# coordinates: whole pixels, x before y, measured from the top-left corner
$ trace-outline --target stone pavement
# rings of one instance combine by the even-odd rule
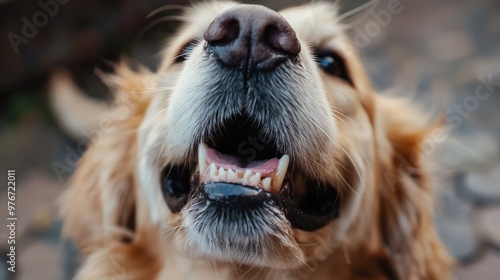
[[[436,224],[442,239],[459,262],[455,270],[456,280],[500,280],[500,126],[500,28],[500,2],[493,0],[468,1],[464,0],[422,0],[418,1],[400,0],[401,13],[391,15],[387,21],[377,16],[387,11],[387,1],[382,1],[371,10],[365,10],[348,19],[352,24],[350,35],[367,38],[366,42],[358,42],[358,48],[377,89],[388,94],[410,96],[416,103],[433,112],[445,112],[450,132],[443,143],[432,143],[428,147],[429,160],[435,161],[435,172],[439,178],[436,205]],[[17,279],[59,280],[70,279],[80,260],[71,243],[60,241],[61,222],[57,220],[55,200],[68,183],[57,179],[51,167],[52,162],[65,162],[67,154],[66,148],[76,145],[55,126],[49,116],[35,110],[22,116],[15,126],[0,122],[1,171],[16,166],[18,175],[19,221],[18,235],[22,244],[19,252],[20,268]],[[5,242],[0,244],[0,280],[9,278],[4,274]],[[135,49],[139,60],[149,55],[150,45]],[[4,205],[6,195],[3,188],[0,192],[0,205]],[[477,87],[482,87],[481,96],[476,93]],[[0,210],[0,219],[4,220],[4,212]]]

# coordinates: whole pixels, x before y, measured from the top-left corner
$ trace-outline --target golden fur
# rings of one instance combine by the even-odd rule
[[[146,70],[132,71],[124,64],[118,65],[114,76],[107,77],[106,82],[116,90],[115,110],[106,116],[107,123],[84,155],[72,179],[72,186],[62,198],[62,214],[65,220],[64,233],[76,241],[88,257],[75,279],[316,279],[337,279],[341,280],[372,279],[442,280],[450,278],[449,269],[452,262],[436,234],[433,223],[433,184],[427,161],[421,153],[421,144],[435,127],[404,101],[378,95],[374,92],[352,47],[342,31],[342,25],[336,22],[334,8],[327,4],[317,3],[282,11],[282,15],[288,20],[300,38],[313,46],[320,45],[337,50],[346,60],[352,79],[351,85],[322,73],[318,76],[327,95],[328,106],[336,121],[336,145],[343,150],[332,147],[326,155],[336,168],[327,174],[321,174],[337,182],[344,200],[340,217],[330,225],[314,232],[292,230],[293,242],[288,253],[279,257],[299,260],[299,264],[285,268],[274,266],[264,267],[230,264],[212,259],[196,259],[179,254],[179,240],[186,238],[181,227],[182,215],[169,213],[164,205],[157,206],[151,203],[151,195],[144,190],[143,172],[138,163],[143,155],[145,145],[150,145],[149,137],[162,127],[157,116],[164,117],[166,100],[171,93],[167,86],[175,82],[179,69],[172,61],[184,44],[201,34],[211,20],[230,3],[200,4],[187,13],[186,23],[165,51],[161,66],[157,73],[150,73]],[[155,221],[154,214],[159,217],[160,222]]]

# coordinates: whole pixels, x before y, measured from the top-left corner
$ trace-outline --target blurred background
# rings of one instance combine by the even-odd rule
[[[500,280],[500,0],[410,0],[350,1],[339,1],[343,18],[376,88],[384,94],[406,96],[432,113],[444,112],[450,131],[444,138],[427,144],[425,152],[436,164],[435,172],[439,175],[436,206],[436,224],[440,234],[450,251],[459,261],[455,271],[456,279]],[[179,13],[179,5],[186,5],[188,1],[174,0],[110,0],[106,1],[88,0],[0,0],[0,169],[6,182],[8,169],[16,168],[17,190],[17,266],[15,275],[6,271],[8,232],[2,221],[6,221],[7,187],[0,188],[0,279],[53,280],[71,279],[81,260],[81,256],[71,243],[59,240],[61,223],[57,218],[56,199],[68,185],[67,180],[82,151],[82,145],[62,131],[55,121],[47,101],[46,83],[50,74],[59,67],[69,68],[78,84],[94,97],[109,100],[109,94],[94,73],[95,67],[110,72],[109,64],[126,55],[154,70],[158,65],[158,54],[166,40],[179,23],[168,17]],[[301,0],[243,1],[264,4],[274,9],[306,2]],[[175,5],[151,17],[147,15],[166,5]]]

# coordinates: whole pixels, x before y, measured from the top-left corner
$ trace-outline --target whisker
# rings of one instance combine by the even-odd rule
[[[320,126],[313,121],[312,122],[320,131],[324,133],[326,137],[328,137],[335,146],[343,151],[346,156],[348,157],[352,164],[362,184],[363,185],[364,185],[364,181],[358,168],[358,167],[352,158],[346,150],[335,142]],[[350,188],[356,193],[352,188],[352,187]]]
[[[237,280],[239,280],[243,278],[244,276],[250,272],[251,268],[248,268],[246,272],[239,277],[238,278]]]
[[[177,235],[178,232],[183,228],[182,225],[176,226],[176,228],[177,229],[168,235],[173,234],[173,236]],[[171,247],[173,243],[174,239],[172,239],[168,240],[167,238],[164,239],[167,239],[168,243],[167,244],[167,249],[168,251]]]
[[[157,113],[152,119],[153,122],[157,117],[168,109],[168,107],[166,107],[164,108]]]
[[[160,13],[165,11],[178,10],[185,10],[186,8],[186,6],[180,5],[170,4],[172,5],[166,5],[158,8],[153,11],[146,16],[147,20],[148,19]]]
[[[167,90],[169,89],[161,88],[157,88],[155,89],[149,89],[137,91],[130,91],[130,93],[150,93],[162,91]]]
[[[167,16],[163,17],[156,19],[149,24],[140,31],[138,35],[134,41],[135,43],[139,41],[144,35],[144,34],[157,25],[158,25],[165,22],[174,21],[184,21],[184,18],[179,16]]]
[[[264,267],[263,265],[261,268],[257,273],[251,280],[257,279],[257,277],[263,269]]]
[[[344,124],[348,125],[343,119],[338,116],[339,115],[345,118],[353,123],[355,123],[355,121],[351,118],[344,114],[340,111],[334,108],[333,105],[330,105],[330,109],[334,112],[333,116],[338,120],[343,122]]]
[[[344,256],[345,259],[347,264],[349,265],[351,264],[351,260],[348,249],[347,250],[346,246],[343,246]]]
[[[321,244],[317,242],[315,243],[311,243],[299,244],[300,247],[308,247],[317,246]]]
[[[213,266],[214,264],[213,268],[211,264],[210,265],[210,260],[207,260],[207,261],[209,265],[214,271],[218,280],[219,280],[219,277],[218,272],[214,258],[213,257],[211,258],[214,263]]]
[[[380,1],[381,0],[372,0],[368,2],[352,9],[346,12],[345,12],[337,17],[337,22],[339,22],[345,25],[346,29],[357,25],[365,19],[373,11]],[[352,18],[355,17],[353,21],[348,24],[341,22],[349,18]],[[362,12],[367,11],[365,10],[369,10],[369,11],[366,15],[359,17]]]
[[[269,272],[268,276],[264,279],[267,280],[268,280],[273,271],[274,270],[270,269]]]
[[[343,147],[339,146],[337,146],[341,149],[342,149],[346,156],[348,157],[352,164],[360,180],[362,186],[366,185],[365,184],[365,183],[357,165],[353,159],[347,152]],[[366,188],[364,188],[363,189],[366,193]]]
[[[164,239],[168,239],[172,234],[178,232],[179,227],[180,229],[180,224],[179,226],[177,226],[171,229],[169,233],[164,237]]]

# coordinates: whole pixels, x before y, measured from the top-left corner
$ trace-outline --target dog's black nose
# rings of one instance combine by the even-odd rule
[[[283,17],[276,12],[262,6],[254,5],[240,5],[224,12],[217,17],[209,26],[204,35],[204,38],[213,51],[214,55],[225,65],[234,68],[238,68],[245,71],[268,71],[273,69],[288,59],[299,54],[301,46],[293,29]]]

